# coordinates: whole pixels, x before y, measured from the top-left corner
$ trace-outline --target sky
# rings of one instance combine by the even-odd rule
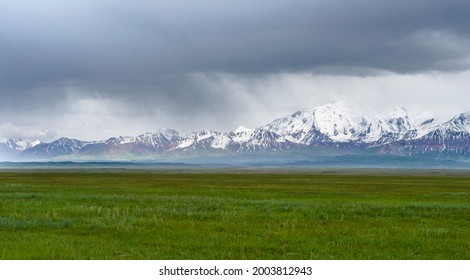
[[[254,128],[299,110],[312,108],[331,102],[347,100],[379,111],[402,106],[412,115],[450,117],[470,108],[470,0],[331,0],[327,1],[313,0],[162,0],[48,0],[40,1],[18,0],[1,0],[0,5],[0,137],[48,141],[63,137],[77,138],[83,140],[99,140],[122,135],[136,135],[168,128],[189,132],[204,129],[231,131],[241,125]]]

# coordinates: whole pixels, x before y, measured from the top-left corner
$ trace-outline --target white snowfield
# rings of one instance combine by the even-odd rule
[[[309,110],[299,111],[287,117],[276,120],[264,127],[278,134],[283,135],[292,142],[303,144],[309,144],[312,132],[316,131],[322,133],[334,142],[346,142],[357,141],[365,143],[372,143],[380,139],[381,137],[390,133],[402,136],[411,128],[409,117],[404,109],[398,108],[386,115],[382,116],[360,111],[359,109],[349,106],[344,102],[332,103]]]
[[[41,143],[41,141],[37,140],[30,141],[26,140],[13,138],[14,139],[0,138],[0,145],[2,145],[5,147],[13,149],[20,151],[23,151],[29,148],[31,148]]]

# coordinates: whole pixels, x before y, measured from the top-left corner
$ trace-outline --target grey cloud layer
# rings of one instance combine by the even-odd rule
[[[308,68],[324,65],[353,65],[402,72],[434,70],[453,70],[467,67],[461,60],[467,59],[469,50],[470,2],[454,0],[345,1],[305,1],[299,0],[257,1],[57,1],[3,1],[0,5],[0,72],[2,85],[28,86],[66,80],[101,79],[109,81],[171,73],[219,71],[236,72],[269,72],[289,69]]]
[[[233,126],[237,122],[257,118],[256,112],[264,110],[249,102],[265,102],[275,110],[281,107],[286,97],[263,83],[270,83],[274,73],[299,73],[307,85],[310,78],[304,75],[310,71],[317,75],[374,77],[392,72],[403,74],[424,73],[430,71],[460,71],[470,68],[470,2],[465,0],[398,0],[392,1],[364,0],[352,1],[346,0],[324,1],[300,0],[217,0],[186,1],[52,0],[43,1],[5,0],[0,2],[0,115],[5,123],[17,123],[51,129],[52,119],[63,116],[72,125],[80,125],[72,120],[68,110],[83,99],[124,105],[119,110],[100,113],[116,114],[113,125],[119,125],[117,118],[137,119],[146,125],[193,127],[198,128],[195,124],[217,128]],[[310,101],[332,99],[334,94],[313,93],[305,87],[305,98]],[[82,118],[81,123],[90,119],[93,114]],[[285,91],[295,90],[284,86]],[[56,124],[53,130],[60,130]]]

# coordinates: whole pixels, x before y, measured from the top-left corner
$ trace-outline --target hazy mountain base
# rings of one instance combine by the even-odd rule
[[[165,153],[156,153],[151,155],[139,156],[128,154],[121,160],[134,162],[161,163],[180,163],[197,166],[216,166],[279,167],[341,167],[390,168],[470,168],[470,158],[453,153],[443,152],[416,154],[412,156],[388,154],[382,154],[383,146],[366,148],[363,144],[353,144],[349,143],[341,144],[335,143],[328,147],[309,147],[297,146],[291,149],[283,150],[266,150],[250,151],[242,153],[215,149],[184,151],[172,151]],[[68,159],[74,160],[73,156]]]
[[[335,168],[396,169],[470,169],[470,160],[466,158],[425,156],[413,156],[413,157],[377,154],[372,151],[368,153],[332,154],[327,151],[311,153],[306,150],[298,151],[261,151],[241,154],[220,152],[221,153],[200,153],[182,156],[177,154],[167,155],[161,155],[154,157],[133,157],[104,160],[97,158],[83,158],[63,157],[53,160],[22,162],[6,162],[0,163],[0,168],[79,168],[100,168],[163,169],[236,168],[259,168],[263,169],[276,168],[291,168],[295,169],[304,168],[310,169]]]

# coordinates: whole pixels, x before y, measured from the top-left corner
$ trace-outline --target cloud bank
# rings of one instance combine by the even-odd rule
[[[135,134],[167,127],[186,130],[211,129],[228,131],[239,125],[257,126],[296,110],[338,100],[357,100],[370,107],[402,106],[421,114],[434,110],[448,116],[469,108],[465,94],[469,88],[470,50],[470,2],[461,0],[410,0],[385,1],[359,0],[309,1],[305,0],[253,1],[131,1],[92,0],[49,1],[4,0],[0,5],[0,137],[24,136],[46,139],[61,136],[100,139],[113,135]]]

